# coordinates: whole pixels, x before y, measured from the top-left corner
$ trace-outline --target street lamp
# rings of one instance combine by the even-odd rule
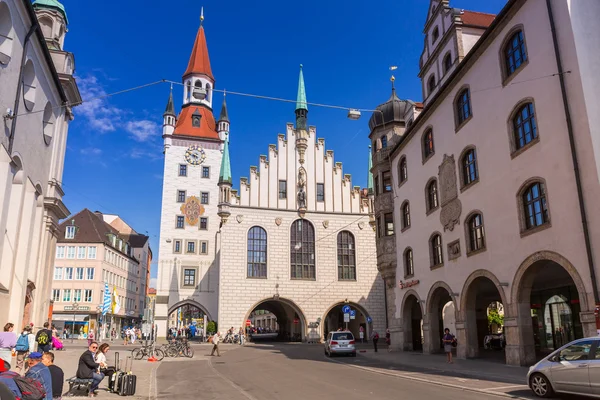
[[[75,326],[76,312],[79,308],[79,304],[75,302],[75,303],[72,304],[73,314],[73,325],[71,335],[71,343],[73,343],[74,342]]]
[[[100,331],[100,325],[104,326],[102,316],[102,308],[99,304],[96,308],[97,313],[98,325],[98,332],[99,340],[103,340],[105,337],[105,335],[103,334],[101,336]],[[101,332],[104,333],[104,329]]]

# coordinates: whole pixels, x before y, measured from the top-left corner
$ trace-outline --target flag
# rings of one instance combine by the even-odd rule
[[[112,314],[116,314],[120,312],[121,307],[117,292],[116,287],[114,287],[113,290],[113,295],[112,310]]]
[[[104,317],[111,307],[111,294],[109,290],[109,287],[107,283],[105,283],[104,295],[103,299],[102,308],[102,314]]]

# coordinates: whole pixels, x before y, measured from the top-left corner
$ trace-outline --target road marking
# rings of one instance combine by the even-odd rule
[[[512,385],[508,386],[495,387],[491,388],[485,389],[482,390],[491,391],[502,390],[506,389],[523,388],[528,388],[528,386],[526,385]]]
[[[246,391],[244,390],[232,381],[216,370],[212,364],[212,359],[209,359],[208,362],[209,367],[222,379],[228,383],[234,388],[241,394],[249,400],[258,400],[253,396]]]
[[[158,369],[159,365],[157,365],[152,368],[149,381],[149,390],[148,399],[151,400],[156,400],[157,398],[157,375],[156,370]],[[154,390],[154,396],[152,396],[153,388]]]

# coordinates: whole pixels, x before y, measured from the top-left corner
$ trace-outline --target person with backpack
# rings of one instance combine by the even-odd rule
[[[52,343],[52,332],[49,328],[49,323],[45,322],[43,325],[43,329],[39,330],[36,335],[35,340],[38,345],[38,352],[42,353],[51,351]]]
[[[20,375],[22,371],[26,372],[28,368],[27,364],[25,364],[26,355],[35,350],[35,338],[33,334],[30,326],[26,326],[23,330],[17,341],[15,348],[17,354],[16,365],[16,369]]]
[[[31,352],[28,357],[29,369],[25,375],[25,378],[29,378],[40,383],[42,385],[45,392],[45,396],[40,399],[53,400],[53,394],[52,379],[50,371],[47,366],[42,363],[42,354],[38,352]],[[18,381],[17,383],[22,392],[24,391]],[[33,396],[29,398],[33,398]]]
[[[4,327],[4,331],[0,333],[0,360],[3,360],[8,366],[9,369],[12,361],[12,350],[16,345],[17,338],[13,330],[15,325],[11,323],[7,323]]]

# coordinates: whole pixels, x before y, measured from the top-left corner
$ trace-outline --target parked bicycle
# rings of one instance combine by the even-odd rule
[[[166,344],[161,346],[160,349],[168,357],[184,357],[193,358],[194,352],[188,341],[184,338],[183,340],[171,340]]]
[[[159,348],[155,348],[153,341],[151,344],[146,343],[140,347],[132,349],[131,353],[133,359],[137,360],[141,360],[145,357],[153,357],[160,361],[164,359],[165,355],[164,351]]]

